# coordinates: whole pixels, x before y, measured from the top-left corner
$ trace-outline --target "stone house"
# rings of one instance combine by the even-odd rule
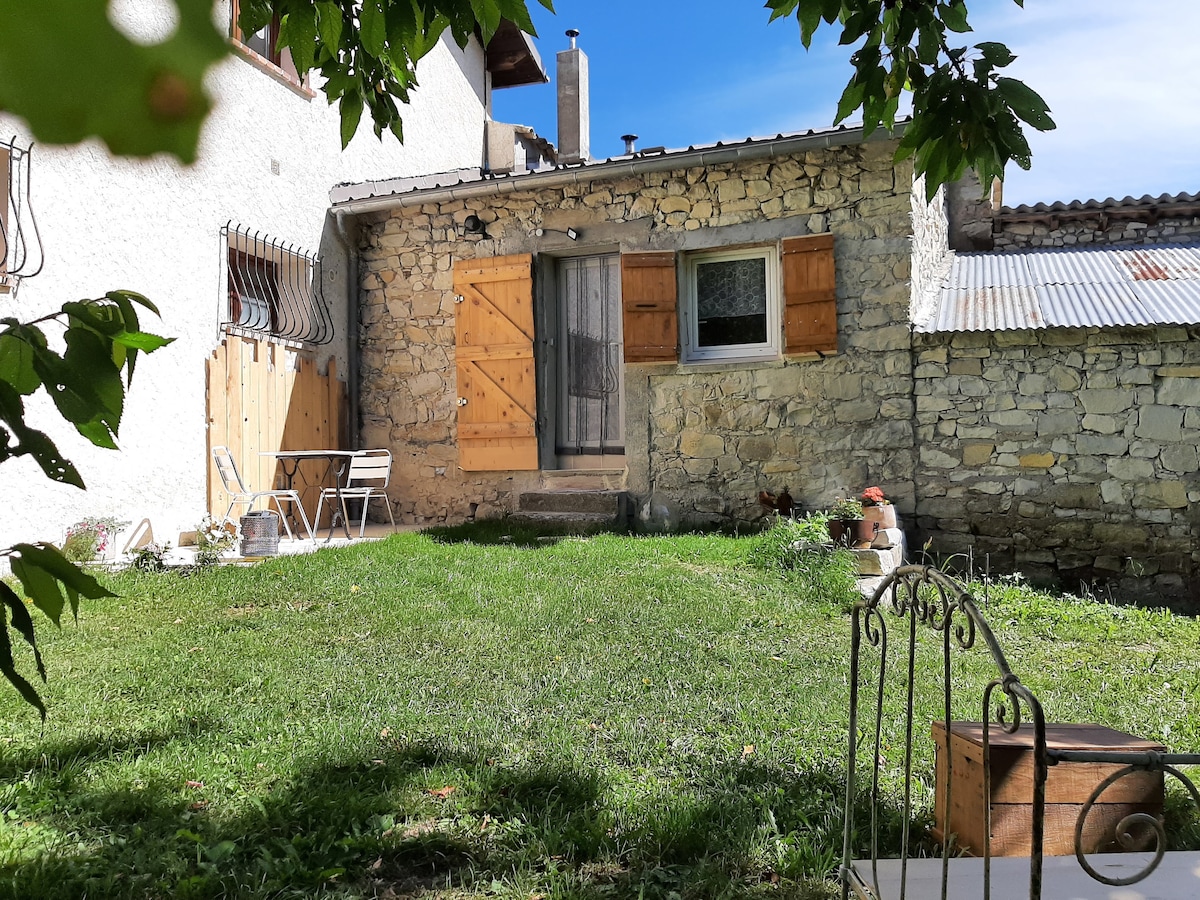
[[[363,444],[392,449],[398,511],[410,523],[458,521],[543,507],[556,492],[626,492],[646,523],[727,523],[761,516],[758,491],[788,489],[802,506],[817,507],[869,484],[881,484],[906,513],[914,510],[912,360],[908,325],[912,184],[909,168],[895,165],[891,140],[864,141],[860,130],[838,129],[667,152],[660,149],[499,177],[464,171],[433,179],[352,185],[335,190],[333,209],[357,215],[362,227],[361,425]]]

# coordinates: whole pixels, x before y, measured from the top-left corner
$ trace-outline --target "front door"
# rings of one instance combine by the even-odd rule
[[[558,303],[556,452],[560,468],[608,468],[624,465],[624,413],[622,323],[619,254],[559,259],[557,263],[556,288]]]

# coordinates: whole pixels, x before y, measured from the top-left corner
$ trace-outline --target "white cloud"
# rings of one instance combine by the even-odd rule
[[[1006,204],[1200,191],[1200,97],[1195,88],[1200,54],[1194,44],[1200,30],[1200,4],[1192,0],[1143,0],[1135,5],[1124,0],[1027,0],[1024,11],[1012,3],[993,4],[971,21],[981,38],[1003,40],[1019,57],[1009,70],[1041,93],[1051,107],[1058,129],[1047,133],[1029,132],[1034,164],[1030,173],[1011,168],[1005,186]]]

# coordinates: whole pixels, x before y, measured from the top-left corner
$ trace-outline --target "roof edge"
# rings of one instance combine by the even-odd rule
[[[510,175],[485,177],[479,180],[358,198],[351,196],[349,191],[356,185],[343,185],[331,191],[331,208],[354,214],[377,212],[424,203],[449,201],[567,185],[588,183],[602,178],[658,172],[730,162],[782,157],[800,150],[830,148],[888,140],[902,135],[905,123],[898,123],[893,133],[878,128],[868,138],[862,126],[843,126],[763,139],[747,138],[744,142],[687,148],[683,150],[647,151],[601,161],[559,166],[553,169]],[[335,200],[339,191],[346,196]],[[388,182],[373,182],[376,186]]]

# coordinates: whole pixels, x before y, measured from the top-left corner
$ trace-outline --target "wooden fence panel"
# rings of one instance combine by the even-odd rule
[[[325,449],[347,449],[345,419],[346,385],[337,379],[335,360],[329,360],[327,375],[320,374],[313,353],[255,339],[228,334],[206,363],[208,434],[208,508],[215,517],[221,515],[230,503],[211,458],[212,446],[228,445],[247,488],[259,490],[282,486],[279,462],[260,453],[284,450]],[[301,490],[305,508],[311,516],[315,509],[326,466],[322,460],[302,463],[294,486]]]

